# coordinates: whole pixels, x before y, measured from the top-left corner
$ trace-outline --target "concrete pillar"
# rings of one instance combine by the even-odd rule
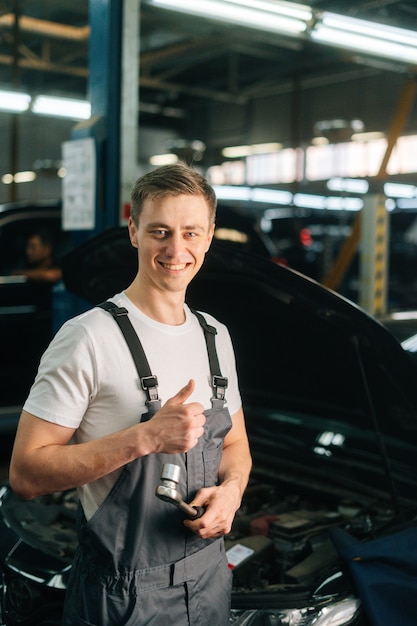
[[[128,216],[130,203],[130,191],[137,177],[139,112],[139,82],[140,0],[124,0],[124,6],[122,28],[121,100],[120,123],[120,223],[125,222]]]

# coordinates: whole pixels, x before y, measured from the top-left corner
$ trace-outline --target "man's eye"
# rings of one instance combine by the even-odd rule
[[[153,231],[153,234],[160,237],[166,236],[166,233],[167,231],[160,229]]]

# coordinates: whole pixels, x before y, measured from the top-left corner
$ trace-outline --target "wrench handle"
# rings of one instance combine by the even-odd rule
[[[197,519],[201,517],[204,513],[205,512],[205,508],[200,506],[192,506],[183,501],[182,500],[179,504],[179,508],[185,512],[188,518],[191,519]]]
[[[201,517],[205,512],[205,507],[201,506],[192,506],[192,507],[196,512],[196,514],[194,518],[192,519],[197,519]]]

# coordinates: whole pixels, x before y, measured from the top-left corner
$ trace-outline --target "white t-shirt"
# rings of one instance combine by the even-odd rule
[[[116,322],[110,314],[99,308],[94,308],[64,323],[42,357],[37,376],[24,406],[25,410],[40,418],[75,430],[74,443],[86,442],[136,424],[142,414],[146,412],[145,397],[130,351]],[[158,391],[162,404],[177,393],[191,378],[195,380],[195,390],[186,402],[198,401],[208,410],[211,406],[210,399],[212,395],[208,357],[204,334],[195,315],[185,306],[186,322],[178,326],[165,325],[149,318],[136,308],[122,292],[111,299],[117,306],[127,308],[130,319],[141,341],[152,372],[158,379]],[[228,378],[228,387],[226,391],[227,405],[231,415],[240,409],[241,403],[232,344],[227,328],[205,312],[205,320],[217,329],[216,346],[222,375]],[[122,470],[118,470],[80,489],[80,497],[87,519],[91,516],[107,495]]]

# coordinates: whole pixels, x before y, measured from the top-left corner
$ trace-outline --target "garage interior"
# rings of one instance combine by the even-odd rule
[[[149,169],[149,159],[161,153],[172,152],[185,156],[191,151],[203,170],[223,164],[222,150],[229,146],[279,143],[283,147],[307,146],[320,135],[333,142],[348,141],[359,125],[362,132],[391,134],[411,134],[416,127],[416,107],[414,93],[416,63],[404,62],[384,55],[384,51],[373,55],[321,43],[304,32],[296,35],[250,28],[216,19],[167,9],[159,1],[124,2],[126,12],[134,13],[139,58],[131,62],[137,66],[138,105],[137,172]],[[4,0],[0,8],[0,88],[36,95],[61,96],[83,100],[94,98],[95,80],[90,68],[104,66],[106,55],[115,56],[115,36],[120,26],[122,40],[124,25],[117,25],[117,10],[113,2]],[[1,185],[0,201],[60,193],[59,183],[50,174],[61,157],[61,143],[69,138],[75,120],[37,116],[30,111],[19,115],[0,112],[0,131],[3,147],[0,164],[1,175],[35,169],[39,174],[36,183]],[[417,9],[410,0],[378,0],[346,2],[342,0],[314,0],[307,5],[289,4],[309,7],[313,20],[320,20],[324,12],[415,31],[417,26]],[[104,37],[97,42],[90,39],[90,30],[104,25],[112,31],[113,47],[108,49]],[[323,181],[314,183],[302,179],[293,184],[315,193],[323,192]],[[415,178],[407,175],[400,180]],[[130,42],[131,51],[137,48]]]
[[[408,184],[407,208],[417,209],[415,181],[417,166],[414,142],[399,167],[388,169],[399,138],[413,138],[417,121],[416,88],[417,57],[414,38],[417,27],[417,8],[408,0],[371,0],[367,2],[335,0],[314,0],[308,4],[285,2],[243,3],[243,11],[268,10],[267,19],[256,25],[257,15],[241,15],[242,3],[207,3],[208,9],[170,0],[83,1],[78,3],[22,0],[9,0],[0,5],[0,90],[0,132],[3,148],[0,158],[0,202],[62,198],[62,163],[64,142],[89,135],[106,144],[102,175],[107,184],[101,209],[107,217],[96,229],[123,222],[133,180],[165,158],[181,158],[196,164],[213,183],[244,186],[250,199],[254,186],[287,193],[289,211],[297,212],[295,197],[313,193],[313,208],[331,208],[329,196],[344,210],[353,194],[344,187],[343,177],[364,178],[370,195],[383,193],[386,181]],[[61,103],[53,105],[50,114],[36,112],[37,103],[42,96],[74,99],[90,105],[90,121],[63,117]],[[346,244],[345,258],[335,259],[319,279],[336,290],[360,235],[353,225],[351,241]],[[319,36],[322,28],[337,17],[352,30],[346,44],[341,31],[326,41]],[[350,45],[363,27],[364,39],[371,43],[375,26],[388,38],[369,51]],[[17,113],[7,109],[6,92],[17,92],[28,97],[27,109]],[[358,153],[343,158],[338,146],[346,150],[355,144],[367,151],[362,170],[351,166]],[[391,49],[390,36],[406,37],[406,53]],[[371,156],[373,138],[384,141],[383,151]],[[317,151],[325,145],[334,148],[320,157]],[[362,299],[362,304],[373,313],[374,304]],[[337,167],[337,160],[349,162],[350,168]],[[375,245],[372,232],[365,246]],[[245,206],[256,212],[255,204],[249,201]],[[329,192],[329,177],[337,188]],[[315,153],[316,166],[308,167]]]
[[[0,133],[2,149],[0,156],[0,212],[1,204],[61,199],[63,192],[63,144],[92,136],[103,149],[99,181],[108,180],[100,209],[106,218],[84,234],[88,238],[104,227],[126,222],[126,197],[135,178],[154,167],[163,157],[185,159],[206,173],[221,195],[221,186],[247,192],[243,200],[227,199],[239,212],[259,217],[269,211],[292,217],[333,214],[346,240],[321,281],[337,291],[358,246],[369,252],[367,272],[390,272],[389,260],[385,256],[389,229],[386,207],[385,183],[406,184],[407,212],[417,212],[417,144],[411,144],[402,172],[389,169],[400,139],[417,137],[417,6],[413,0],[312,0],[305,4],[275,0],[253,0],[253,6],[299,10],[309,24],[298,34],[247,25],[212,14],[201,17],[189,2],[189,13],[165,7],[163,0],[4,0],[0,1]],[[412,37],[415,58],[399,59],[384,42],[377,51],[354,50],[341,42],[322,43],[312,35],[328,13],[401,30]],[[305,156],[321,146],[332,147],[331,159],[334,166],[344,146],[372,146],[373,140],[384,142],[374,161],[373,173],[345,177],[350,181],[366,182],[366,193],[362,195],[343,186],[344,174],[310,177]],[[36,98],[44,95],[73,99],[91,105],[91,118],[61,116],[63,103],[55,103],[50,114],[35,112]],[[382,300],[375,280],[359,304],[374,315],[387,312],[386,292]],[[12,438],[0,436],[0,481],[7,480]],[[21,112],[8,111],[4,92],[28,94],[28,108]],[[287,203],[254,202],[253,189],[286,194]],[[296,195],[316,198],[318,209],[295,204]],[[287,154],[298,175],[280,174],[289,163],[278,156]],[[362,210],[348,211],[349,200],[363,200]],[[397,213],[402,209],[395,195],[388,198]],[[331,206],[329,196],[340,202],[337,208]],[[329,178],[340,187],[329,188]],[[361,219],[366,212],[371,217],[366,223]],[[210,4],[204,0],[194,0],[194,4]],[[376,232],[382,219],[382,234]]]
[[[291,32],[286,27],[242,25],[235,3],[231,19],[221,17],[218,7],[204,17],[194,9],[177,10],[176,3],[150,0],[117,2],[4,0],[0,7],[0,89],[27,94],[31,99],[29,110],[19,113],[0,111],[0,135],[3,148],[0,158],[0,202],[57,198],[62,196],[62,146],[68,139],[86,135],[78,120],[57,116],[58,104],[50,115],[34,113],[36,97],[47,95],[90,102],[92,116],[105,118],[110,150],[115,156],[104,164],[103,176],[114,191],[105,201],[105,213],[115,212],[109,223],[123,219],[122,208],[134,179],[152,167],[151,161],[165,154],[191,160],[215,181],[253,185],[246,156],[225,158],[224,148],[247,146],[254,152],[260,144],[266,150],[306,150],[322,141],[334,146],[351,142],[360,135],[363,143],[376,136],[385,138],[386,145],[376,172],[367,179],[370,192],[380,193],[386,180],[409,184],[413,190],[417,167],[411,164],[403,173],[387,174],[389,159],[399,137],[413,135],[416,126],[415,77],[417,58],[400,59],[390,53],[387,42],[371,53],[351,47],[359,24],[394,27],[411,36],[417,28],[417,8],[408,0],[378,0],[347,2],[340,0],[314,0],[308,4],[273,2],[267,6],[280,10],[296,9],[306,23],[303,32]],[[260,187],[328,197],[328,180],[319,175],[313,180],[303,171],[296,177],[274,182],[274,176],[256,175]],[[335,15],[354,20],[346,45],[333,40],[324,44],[314,35],[327,16]],[[340,271],[336,267],[323,276],[326,285],[337,289]],[[257,171],[269,169],[258,154]],[[338,197],[350,196],[343,189],[332,194]],[[411,199],[411,207],[417,208],[417,200]]]
[[[130,189],[138,176],[167,159],[178,158],[194,163],[215,185],[220,201],[227,187],[226,200],[261,223],[266,210],[275,218],[333,214],[345,239],[338,253],[331,252],[318,280],[337,291],[360,244],[368,253],[368,264],[359,280],[373,283],[357,299],[371,313],[381,314],[387,311],[385,288],[368,277],[381,272],[381,253],[383,273],[390,272],[386,253],[389,230],[388,220],[383,218],[383,246],[376,236],[378,204],[385,199],[385,182],[406,184],[406,199],[389,198],[391,209],[403,202],[409,211],[417,211],[417,107],[416,100],[417,44],[417,9],[410,0],[371,0],[367,1],[315,0],[305,4],[277,0],[258,3],[216,2],[198,4],[161,0],[52,1],[4,0],[0,6],[0,135],[3,149],[0,155],[0,202],[40,201],[65,197],[63,182],[63,144],[93,136],[102,151],[97,187],[104,190],[95,205],[103,217],[84,238],[125,221]],[[87,115],[77,117],[72,102],[70,117],[64,117],[62,99],[46,113],[36,109],[43,96],[71,99],[88,107]],[[342,19],[342,27],[352,31],[347,38],[341,29],[326,41],[319,34],[332,19]],[[8,109],[7,96],[11,91],[27,98],[26,108],[18,112]],[[365,206],[372,222],[360,229],[361,211],[353,218],[350,209]],[[352,191],[346,185],[352,179],[364,184],[367,193]],[[254,203],[255,193],[283,194],[274,206],[276,195]],[[398,36],[405,41],[404,50],[389,40]],[[398,143],[407,140],[407,148],[396,154]]]
[[[329,195],[345,216],[349,200],[363,202],[343,186],[343,168],[337,168],[340,150],[361,143],[372,157],[372,139],[385,141],[369,170],[355,176],[366,182],[370,204],[375,207],[387,181],[407,184],[407,208],[417,210],[415,179],[417,169],[416,144],[412,144],[401,167],[388,169],[399,138],[413,138],[417,124],[416,85],[417,58],[414,38],[417,27],[417,9],[410,0],[377,0],[346,2],[342,0],[314,0],[307,4],[284,2],[243,3],[244,11],[267,8],[269,17],[260,26],[244,23],[240,3],[211,3],[205,15],[191,3],[160,0],[95,1],[4,0],[0,7],[0,90],[0,133],[3,148],[0,158],[0,202],[61,199],[63,143],[91,135],[106,145],[101,177],[108,181],[101,209],[107,217],[97,230],[123,222],[128,194],[135,179],[164,158],[180,158],[192,162],[208,175],[210,182],[244,187],[250,198],[253,187],[287,193],[287,205],[278,204],[278,213],[285,208],[296,215],[295,197],[309,194],[322,212],[331,207]],[[385,36],[406,36],[407,55],[391,50],[390,40],[378,40],[377,49],[363,50],[333,37],[324,42],[318,34],[330,18],[344,19],[356,38],[363,27],[366,41],[373,41],[369,28],[389,28]],[[321,278],[326,285],[336,290],[359,240],[357,218],[344,248]],[[41,95],[74,99],[90,105],[91,120],[67,118],[62,115],[63,102],[53,105],[50,114],[36,112],[36,104]],[[28,108],[18,113],[7,110],[6,91],[27,94]],[[333,149],[322,157],[316,156],[318,173],[311,177],[306,157],[325,144]],[[255,212],[272,206],[244,200],[239,207]],[[375,260],[375,236],[371,227],[364,245],[371,248],[372,264]],[[330,193],[329,178],[340,186]],[[373,299],[364,307],[375,313]],[[225,4],[231,15],[222,16]]]

